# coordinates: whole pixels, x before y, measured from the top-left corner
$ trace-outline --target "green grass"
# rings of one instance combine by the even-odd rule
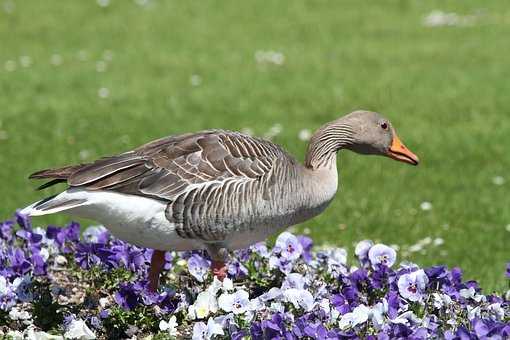
[[[409,245],[427,236],[444,238],[445,244],[421,254],[413,254],[409,259],[422,265],[443,264],[463,267],[468,278],[479,280],[486,289],[505,289],[504,265],[510,258],[510,233],[504,227],[510,223],[509,194],[510,182],[497,186],[491,182],[496,175],[509,179],[510,164],[510,57],[510,8],[505,0],[486,2],[470,1],[276,1],[268,2],[208,1],[180,2],[153,0],[144,8],[131,1],[113,1],[104,9],[94,1],[17,1],[11,14],[5,12],[5,0],[0,15],[0,141],[1,219],[9,218],[13,211],[47,194],[33,191],[36,184],[26,180],[29,173],[43,168],[80,162],[124,151],[160,136],[209,128],[250,129],[261,136],[277,122],[284,128],[274,140],[302,160],[306,145],[296,137],[302,128],[314,129],[326,122],[360,107],[378,111],[391,119],[404,143],[421,157],[422,164],[417,168],[379,157],[365,157],[342,151],[339,157],[341,192],[324,214],[304,224],[311,229],[314,240],[349,247],[356,241],[369,238],[390,244]],[[422,18],[435,8],[465,15],[480,13],[472,27],[423,27]],[[254,55],[257,50],[276,50],[286,55],[283,66],[256,64]],[[104,72],[96,72],[96,62],[103,59],[106,50],[114,53]],[[64,223],[70,219],[62,215],[37,219],[37,223]],[[20,66],[19,56],[31,56],[32,66]],[[419,206],[425,200],[433,203],[432,211],[422,211]],[[97,93],[102,86],[110,90],[109,98],[100,98]],[[50,61],[54,54],[61,55],[62,65],[54,66]],[[198,74],[202,80],[199,86],[191,86],[190,77]],[[10,73],[4,66],[11,66],[14,60],[18,67]],[[80,51],[88,57],[84,61],[79,58]]]

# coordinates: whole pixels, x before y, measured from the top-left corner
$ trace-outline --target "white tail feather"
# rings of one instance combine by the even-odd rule
[[[69,193],[69,191],[65,191],[55,197],[51,197],[35,202],[21,210],[20,213],[31,216],[39,216],[57,213],[75,208],[86,204],[87,200],[82,198],[77,199],[74,195]]]

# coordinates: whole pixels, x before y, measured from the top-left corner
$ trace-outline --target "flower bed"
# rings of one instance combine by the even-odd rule
[[[304,236],[295,236],[287,232],[280,234],[272,248],[261,243],[233,254],[228,267],[229,277],[222,282],[212,278],[208,269],[210,261],[202,252],[166,253],[165,269],[159,293],[150,293],[147,288],[147,273],[152,251],[135,247],[113,237],[103,227],[93,226],[86,229],[80,237],[80,226],[74,222],[64,227],[32,228],[30,220],[18,214],[16,223],[7,221],[0,224],[0,334],[13,338],[46,339],[79,338],[83,339],[106,338],[222,338],[285,339],[304,338],[315,339],[364,338],[379,339],[402,338],[423,339],[433,337],[451,339],[491,338],[502,339],[510,337],[510,291],[503,295],[484,295],[475,281],[463,282],[460,268],[448,269],[441,265],[423,269],[412,263],[397,264],[397,254],[391,247],[362,240],[356,247],[357,266],[348,266],[346,251],[340,248],[312,251],[312,240]],[[510,278],[510,263],[506,270]]]

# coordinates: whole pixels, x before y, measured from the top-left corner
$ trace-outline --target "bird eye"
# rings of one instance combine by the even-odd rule
[[[384,123],[380,123],[382,124],[380,125],[382,129],[387,130],[388,128],[388,124],[386,122],[382,122]]]

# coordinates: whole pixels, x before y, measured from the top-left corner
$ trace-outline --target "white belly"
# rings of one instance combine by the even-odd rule
[[[167,220],[165,216],[166,203],[154,199],[108,191],[95,191],[73,188],[59,195],[66,195],[70,199],[86,199],[86,203],[62,212],[76,216],[95,220],[101,223],[115,236],[122,240],[138,246],[161,250],[172,250],[179,251],[203,248],[202,242],[182,238],[175,232],[175,225]]]

